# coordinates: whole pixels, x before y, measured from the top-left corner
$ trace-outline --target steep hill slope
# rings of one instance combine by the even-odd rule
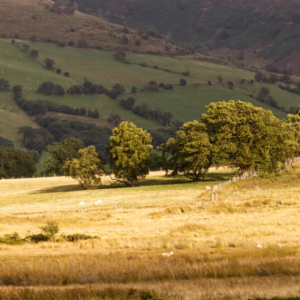
[[[65,0],[69,6],[74,6],[83,12],[103,17],[112,22],[119,24],[126,24],[130,27],[146,30],[154,28],[170,37],[169,41],[179,45],[192,44],[203,51],[223,47],[245,51],[245,56],[261,57],[273,61],[280,67],[291,69],[296,73],[300,73],[300,2],[296,0],[283,0],[275,1],[257,0],[253,1],[239,0],[216,0],[212,1],[206,0],[166,0],[162,1],[154,0],[134,0],[130,1],[122,0]]]
[[[64,7],[60,7],[50,0],[2,0],[0,10],[0,38],[12,38],[18,40],[30,39],[32,42],[39,41],[57,44],[62,47],[67,46],[73,46],[83,48],[91,48],[104,49],[114,51],[121,49],[137,52],[155,52],[166,53],[166,41],[152,37],[148,37],[142,40],[136,31],[113,24],[101,19],[72,10],[68,10]],[[174,52],[186,52],[182,49],[174,48]]]

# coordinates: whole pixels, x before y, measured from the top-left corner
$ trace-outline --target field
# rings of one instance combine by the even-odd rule
[[[39,43],[31,43],[29,50],[37,49],[40,56],[36,59],[29,58],[29,53],[20,50],[23,44],[11,45],[8,40],[0,40],[0,69],[2,76],[10,81],[11,86],[18,84],[22,85],[25,97],[29,100],[46,99],[77,108],[82,106],[92,110],[98,109],[101,118],[95,121],[84,117],[72,117],[60,114],[56,116],[62,119],[69,119],[90,122],[111,127],[106,120],[109,114],[113,113],[118,114],[125,120],[134,122],[138,126],[147,129],[154,129],[160,126],[154,122],[146,120],[121,107],[118,103],[103,95],[85,96],[47,96],[34,93],[42,82],[49,81],[60,84],[66,91],[70,85],[83,83],[84,78],[109,88],[116,83],[122,84],[126,89],[125,97],[131,96],[130,89],[134,85],[140,89],[148,84],[150,80],[172,84],[175,88],[171,91],[162,90],[150,93],[138,93],[134,95],[137,104],[146,103],[152,108],[172,112],[175,118],[183,122],[200,118],[205,111],[205,105],[215,101],[240,100],[252,103],[256,106],[269,107],[250,97],[250,93],[256,96],[262,84],[247,85],[240,85],[238,81],[242,78],[248,80],[253,79],[254,73],[234,69],[221,65],[191,60],[190,57],[176,58],[163,57],[139,54],[127,54],[127,58],[130,64],[125,64],[114,59],[113,53],[109,52],[88,49],[62,48],[47,44]],[[14,102],[10,93],[1,91],[1,108],[0,112],[1,122],[0,127],[1,135],[12,140],[17,147],[21,147],[21,136],[17,135],[18,127],[26,125],[36,127],[35,123],[20,110]],[[283,91],[274,86],[270,86],[271,94],[283,107],[297,106],[300,102],[300,96]],[[45,57],[54,59],[56,68],[61,68],[63,72],[70,71],[70,77],[56,74],[54,70],[48,70],[43,66]],[[285,113],[273,108],[273,113],[280,118],[285,117]],[[236,87],[232,91],[227,88],[227,81],[233,81]],[[188,83],[185,87],[179,86],[179,79],[184,77]],[[217,78],[220,74],[223,78],[223,84],[218,83]],[[190,76],[183,77],[181,72],[190,72]],[[141,67],[139,63],[146,63],[147,67]],[[212,86],[207,85],[208,80],[212,82]],[[155,64],[159,69],[154,69]]]
[[[289,297],[299,295],[300,266],[299,241],[299,227],[300,165],[285,172],[234,183],[217,191],[217,200],[211,203],[211,192],[205,187],[215,185],[221,177],[228,178],[234,174],[234,170],[223,168],[211,170],[209,180],[205,182],[193,183],[180,176],[176,178],[167,177],[161,172],[153,172],[135,188],[129,188],[119,185],[111,186],[109,178],[103,178],[103,185],[87,191],[78,190],[77,182],[63,177],[4,180],[0,182],[1,199],[0,222],[0,237],[16,232],[23,238],[29,234],[38,234],[47,220],[54,220],[59,224],[60,230],[56,237],[58,242],[27,243],[17,246],[0,243],[0,299],[145,299],[147,291],[156,299],[255,299],[259,297]],[[61,240],[59,236],[77,233],[98,236],[98,238],[68,242]],[[98,207],[93,204],[99,199],[103,201]],[[175,253],[168,257],[161,253]],[[86,202],[80,206],[81,201]]]

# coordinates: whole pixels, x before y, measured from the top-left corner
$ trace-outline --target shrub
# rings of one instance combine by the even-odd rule
[[[42,234],[44,233],[40,233],[36,235],[30,235],[26,237],[26,239],[36,243],[45,241],[49,241],[50,239],[50,237],[49,236]]]
[[[70,73],[68,72],[64,72],[64,76],[69,77]]]
[[[73,41],[69,41],[68,44],[71,48],[72,47],[74,46],[74,42]]]
[[[212,85],[211,81],[208,81],[208,85],[211,86]]]
[[[30,53],[30,55],[33,59],[34,58],[38,57],[38,52],[39,54],[38,50],[33,49]]]
[[[61,74],[62,70],[60,69],[56,69],[56,73],[59,74]]]
[[[132,86],[131,91],[131,93],[135,93],[133,94],[137,93],[137,88],[134,86]]]
[[[16,231],[14,234],[10,235],[5,235],[5,237],[4,238],[0,238],[0,243],[12,245],[20,245],[24,243],[24,242],[20,237]]]
[[[185,86],[187,83],[188,82],[184,79],[180,79],[180,85]]]
[[[185,76],[189,76],[191,74],[187,71],[185,72],[183,72],[182,75]]]
[[[45,226],[41,227],[41,229],[45,234],[47,236],[53,241],[55,237],[55,233],[56,235],[59,231],[59,227],[57,222],[55,221],[51,221],[47,220]]]
[[[46,65],[47,70],[48,69],[52,69],[55,63],[53,59],[48,58],[47,57],[44,61]]]
[[[93,236],[82,234],[74,234],[72,235],[62,236],[64,239],[70,242],[75,242],[79,240],[97,239],[99,239],[99,237],[97,236]]]

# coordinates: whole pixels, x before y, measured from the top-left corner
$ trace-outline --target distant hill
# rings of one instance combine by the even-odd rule
[[[149,30],[155,27],[161,34],[168,35],[170,42],[179,45],[193,45],[201,51],[210,51],[220,48],[227,48],[245,52],[242,54],[238,53],[235,55],[244,55],[253,58],[263,58],[271,61],[280,68],[292,69],[294,73],[300,73],[300,0],[255,0],[251,1],[243,0],[135,0],[128,1],[124,0],[64,0],[69,6],[73,6],[85,13],[101,17],[111,22],[128,26],[135,29]]]

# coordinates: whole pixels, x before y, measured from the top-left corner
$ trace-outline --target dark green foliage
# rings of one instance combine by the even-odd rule
[[[82,234],[71,234],[73,235],[62,236],[64,239],[70,242],[75,242],[79,240],[97,239],[99,239],[99,237],[97,236],[93,236]]]
[[[257,100],[273,107],[279,109],[279,106],[276,100],[272,97],[271,97],[269,88],[265,87],[262,87],[259,94],[257,98]]]
[[[106,127],[96,126],[95,124],[91,124],[75,121],[70,122],[68,121],[62,121],[55,118],[49,117],[42,117],[36,119],[39,125],[43,127],[53,136],[55,141],[59,142],[60,141],[71,137],[75,137],[83,142],[84,146],[87,147],[93,144],[96,148],[97,152],[106,158],[108,157],[105,149],[106,145],[108,145],[111,134],[111,129]],[[59,172],[55,174],[60,174]]]
[[[33,58],[37,58],[39,53],[39,51],[35,49],[33,49],[32,51],[31,49],[30,56]]]
[[[91,118],[98,119],[100,115],[99,114],[98,110],[96,108],[94,111],[88,110],[88,112],[87,116]]]
[[[179,82],[180,80],[180,85],[185,86],[187,83],[188,82],[184,79],[180,79]]]
[[[218,78],[219,83],[222,83],[223,79],[222,76],[219,75],[217,78]]]
[[[41,93],[49,95],[64,95],[65,93],[63,88],[59,85],[55,84],[51,82],[45,82],[41,84],[37,90],[38,93]]]
[[[74,158],[80,157],[78,151],[84,147],[84,144],[78,139],[71,137],[55,143],[46,147],[46,151],[50,154],[50,158],[46,161],[44,165],[46,174],[52,174],[63,175],[63,168],[66,162]]]
[[[132,110],[135,104],[135,100],[136,102],[135,98],[131,97],[130,97],[126,99],[121,99],[120,101],[120,105],[125,109]]]
[[[64,76],[67,77],[69,77],[70,73],[68,72],[64,72]]]
[[[23,176],[26,177],[30,177],[34,175],[36,171],[35,163],[31,155],[27,153],[19,151],[15,149],[11,148],[7,148],[3,149],[0,149],[0,177],[7,178],[13,178],[11,177],[19,178]]]
[[[132,86],[131,91],[131,93],[135,94],[136,92],[137,94],[137,88],[134,86]]]
[[[132,110],[134,113],[144,118],[149,120],[153,120],[160,124],[164,126],[170,126],[173,115],[169,112],[163,112],[159,109],[153,110],[154,109],[149,109],[148,105],[145,103],[143,103],[143,104],[135,106],[134,107]]]
[[[23,137],[22,141],[25,147],[30,150],[35,150],[39,152],[41,154],[44,149],[45,149],[46,145],[50,144],[54,142],[54,139],[51,133],[50,133],[45,129],[35,129],[29,126],[23,126],[25,127],[20,127],[18,134],[22,134],[24,136]]]
[[[47,57],[44,61],[46,65],[46,68],[49,69],[53,69],[53,67],[55,63],[53,59],[48,58]]]
[[[121,122],[122,120],[120,115],[116,114],[112,114],[114,113],[110,114],[108,118],[107,117],[107,122],[108,122],[114,126],[118,126]]]
[[[26,236],[26,238],[25,239],[35,243],[48,241],[50,240],[50,236],[46,235],[42,233],[41,233],[34,235],[30,235]]]
[[[9,148],[14,148],[14,143],[8,139],[6,138],[4,138],[0,136],[0,149]]]
[[[56,69],[56,73],[59,74],[61,74],[62,70],[60,69]]]
[[[171,84],[164,84],[163,86],[163,90],[164,89],[168,90],[173,89],[173,85]]]
[[[228,81],[227,84],[229,89],[233,90],[234,84],[232,81]]]
[[[187,72],[183,72],[182,75],[185,76],[190,76],[190,72],[186,71]]]
[[[0,79],[0,91],[8,91],[10,87],[9,81],[5,79]]]
[[[14,87],[13,85],[12,92],[13,92],[16,97],[17,95],[17,97],[22,95],[22,86],[20,85],[15,85]]]
[[[210,87],[212,85],[211,81],[208,81],[207,85],[208,84]]]

